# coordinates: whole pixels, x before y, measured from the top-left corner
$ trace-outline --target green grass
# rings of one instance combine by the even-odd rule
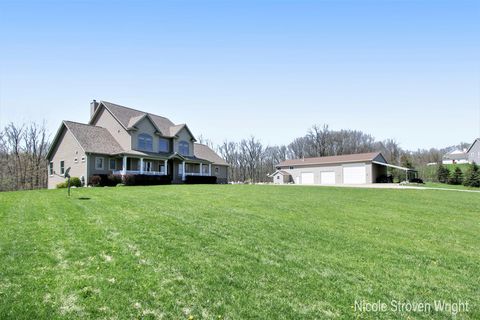
[[[479,194],[430,190],[407,190],[256,186],[160,186],[156,187],[135,187],[74,189],[72,198],[67,198],[65,190],[0,193],[0,319],[68,319],[101,318],[186,319],[191,316],[195,319],[349,319],[353,318],[390,319],[452,319],[450,313],[353,313],[354,300],[429,302],[438,299],[469,302],[470,312],[458,314],[461,319],[480,319],[480,198]]]
[[[440,183],[426,182],[423,186],[427,187],[438,188],[447,189],[466,190],[480,191],[480,188],[471,187],[467,187],[462,185],[456,185],[444,184]]]

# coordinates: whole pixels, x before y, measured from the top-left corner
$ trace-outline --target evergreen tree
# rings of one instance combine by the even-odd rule
[[[463,174],[462,170],[458,167],[456,167],[449,178],[448,183],[454,185],[459,185],[463,183]]]
[[[480,187],[480,173],[478,165],[474,162],[468,168],[464,178],[463,185],[473,187]]]
[[[441,164],[439,164],[437,168],[437,180],[441,183],[447,183],[450,173],[449,169]]]

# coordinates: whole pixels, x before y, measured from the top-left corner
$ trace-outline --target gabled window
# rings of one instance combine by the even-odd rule
[[[140,134],[138,137],[138,149],[146,151],[153,151],[153,140],[152,136],[144,133],[145,134]]]
[[[160,138],[159,141],[159,151],[162,152],[170,152],[170,144],[169,140],[164,138]]]
[[[54,164],[55,163],[51,162],[49,164],[49,174],[52,175],[53,175],[53,172]]]
[[[104,168],[104,158],[102,157],[96,157],[95,160],[95,169],[98,170],[103,170]]]
[[[65,164],[63,160],[61,161],[60,162],[60,173],[62,176],[65,172]]]
[[[189,155],[189,143],[185,141],[180,141],[178,145],[178,150],[181,155]]]

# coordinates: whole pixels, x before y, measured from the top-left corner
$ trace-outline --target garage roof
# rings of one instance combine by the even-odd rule
[[[314,165],[337,164],[345,163],[362,162],[370,162],[375,160],[386,163],[386,160],[380,152],[374,152],[370,153],[365,153],[345,155],[335,156],[320,157],[300,159],[296,159],[288,160],[284,161],[277,165],[277,167],[302,166],[307,165]]]

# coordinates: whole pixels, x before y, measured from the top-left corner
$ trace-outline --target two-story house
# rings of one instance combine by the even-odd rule
[[[49,176],[48,187],[53,189],[59,183],[65,181],[64,174],[66,169],[70,168],[70,176],[80,177],[87,186],[92,176],[113,174],[122,175],[132,174],[137,175],[159,175],[168,176],[173,183],[183,183],[188,175],[203,176],[217,176],[217,183],[228,183],[228,164],[211,149],[205,145],[196,143],[196,139],[186,124],[175,124],[167,118],[138,110],[103,101],[98,102],[94,100],[90,106],[90,121],[86,124],[69,121],[63,121],[54,139],[47,155],[49,163],[48,172]]]

